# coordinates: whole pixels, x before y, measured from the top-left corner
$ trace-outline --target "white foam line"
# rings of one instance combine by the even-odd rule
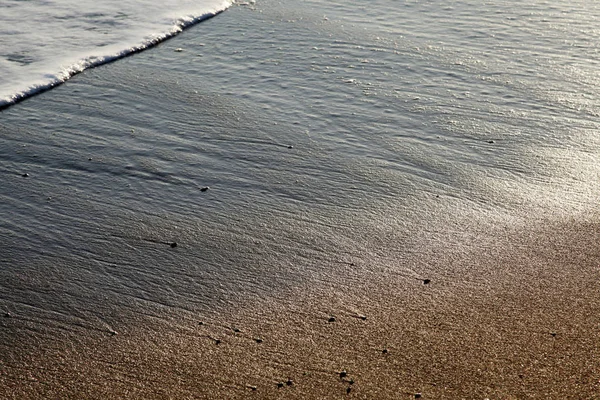
[[[212,11],[208,12],[196,17],[182,17],[177,22],[168,32],[161,34],[143,42],[142,44],[128,48],[114,55],[102,56],[89,56],[82,59],[76,63],[64,69],[55,79],[43,84],[37,84],[22,92],[14,94],[7,99],[0,99],[0,111],[5,109],[33,96],[47,91],[62,84],[74,76],[88,69],[94,68],[135,54],[153,47],[179,34],[184,30],[219,14],[231,6],[232,1],[225,0],[221,6]]]

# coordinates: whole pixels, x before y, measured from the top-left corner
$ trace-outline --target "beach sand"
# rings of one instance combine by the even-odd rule
[[[0,199],[0,399],[187,399],[325,399],[352,398],[375,399],[600,399],[600,267],[596,123],[584,119],[570,131],[574,111],[527,95],[532,91],[497,86],[499,107],[484,112],[485,100],[452,109],[457,115],[447,116],[448,99],[467,81],[475,93],[487,93],[485,71],[468,70],[434,50],[412,54],[413,43],[398,43],[334,20],[304,5],[269,3],[236,7],[147,52],[83,73],[65,84],[0,113]],[[424,67],[437,71],[452,68],[457,87],[435,93],[421,86]],[[461,128],[492,114],[497,121],[489,130]],[[536,136],[551,129],[565,130],[564,137]],[[512,134],[511,126],[530,128],[534,134]],[[520,101],[502,103],[503,89]],[[523,104],[522,114],[501,110]]]
[[[600,256],[597,245],[600,233],[597,224],[572,221],[516,230],[506,230],[481,238],[486,245],[463,253],[439,248],[408,262],[428,264],[427,275],[413,278],[391,274],[347,277],[323,287],[307,287],[280,294],[276,300],[246,302],[233,312],[220,312],[170,323],[140,318],[141,325],[115,326],[117,334],[106,331],[82,336],[74,330],[52,340],[35,341],[36,331],[27,331],[27,323],[17,315],[2,319],[3,338],[27,342],[14,344],[21,350],[2,361],[2,398],[312,398],[401,398],[494,399],[520,398],[597,399],[600,388],[598,330],[600,305],[598,271]]]

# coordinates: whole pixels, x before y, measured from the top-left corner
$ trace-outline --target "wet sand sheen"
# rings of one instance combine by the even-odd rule
[[[368,34],[304,6],[268,4],[235,8],[224,15],[150,51],[80,75],[62,87],[2,112],[0,154],[0,288],[0,397],[5,398],[448,398],[594,398],[598,389],[598,251],[597,122],[535,90],[537,82],[491,82],[496,70],[462,68],[453,55],[433,48],[413,53],[413,43],[396,42],[375,29]],[[422,82],[433,75],[441,85],[424,88]]]
[[[117,334],[107,331],[81,337],[75,330],[61,339],[34,344],[25,328],[27,321],[14,314],[1,320],[5,337],[28,342],[13,344],[25,351],[10,355],[3,365],[3,396],[17,398],[50,397],[126,398],[315,398],[429,398],[592,398],[597,394],[599,375],[595,369],[600,350],[596,340],[600,307],[598,271],[600,256],[597,245],[600,234],[598,224],[573,221],[491,233],[498,247],[458,254],[450,249],[432,248],[454,256],[418,257],[407,262],[433,265],[429,283],[392,274],[369,278],[358,274],[331,283],[329,288],[311,286],[288,293],[277,300],[250,302],[233,311],[180,319],[176,323],[139,317],[136,323],[116,327]]]

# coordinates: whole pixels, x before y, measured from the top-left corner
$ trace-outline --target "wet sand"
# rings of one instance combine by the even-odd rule
[[[246,303],[233,312],[204,315],[174,323],[147,320],[140,326],[119,326],[115,334],[107,331],[81,337],[75,329],[49,342],[31,340],[36,334],[18,314],[1,320],[4,336],[27,341],[26,350],[2,362],[2,398],[346,398],[470,398],[522,398],[595,399],[600,387],[597,364],[600,354],[598,335],[600,308],[598,222],[565,221],[515,230],[505,229],[488,237],[480,236],[479,250],[464,252],[432,246],[428,253],[406,263],[428,263],[427,274],[417,278],[390,274],[378,276],[348,276],[325,287],[303,287],[270,300]]]
[[[534,77],[520,86],[509,83],[490,83],[497,71],[481,67],[463,68],[453,54],[404,41],[376,26],[365,35],[368,15],[356,26],[345,23],[346,8],[315,10],[305,4],[260,2],[255,6],[237,7],[152,50],[82,74],[62,86],[1,112],[0,137],[0,399],[198,398],[215,399],[257,398],[474,399],[582,399],[599,398],[600,232],[598,206],[597,119],[545,96]],[[439,78],[439,86],[422,87],[431,77]]]

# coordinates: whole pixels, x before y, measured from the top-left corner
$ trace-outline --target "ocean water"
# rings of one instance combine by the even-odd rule
[[[220,318],[221,313],[265,301],[286,304],[308,292],[326,290],[344,295],[364,283],[395,275],[400,293],[422,277],[445,282],[444,291],[462,293],[479,287],[494,293],[496,267],[453,261],[484,249],[491,254],[508,239],[505,232],[543,227],[550,221],[597,221],[600,186],[600,80],[597,76],[600,8],[594,1],[391,1],[260,0],[236,5],[152,48],[78,74],[65,83],[0,111],[0,309],[17,317],[2,320],[0,351],[14,366],[49,354],[48,347],[67,354],[72,346],[88,349],[111,332],[135,335],[140,346],[158,343],[156,333],[173,327],[196,327],[198,319]],[[61,74],[51,66],[63,63],[28,39],[32,63],[17,67],[19,33],[0,36],[3,59],[0,87],[7,102],[32,82],[46,85]],[[55,23],[82,28],[100,20],[98,30],[120,43],[125,36],[133,45],[168,29],[183,15],[201,16],[223,7],[201,2],[198,10],[171,13],[159,26],[122,18],[120,11],[87,13]],[[105,56],[99,39],[92,47],[63,53]],[[134,37],[115,32],[125,19],[133,25]],[[0,7],[39,7],[42,3],[14,1]],[[3,380],[16,382],[20,372],[6,366]],[[111,55],[125,48],[110,41]],[[146,17],[163,14],[147,7]],[[29,16],[28,22],[45,18],[42,14]]]
[[[55,1],[39,0],[29,1],[9,0],[0,3],[0,108],[26,97],[57,85],[87,68],[109,62],[147,48],[178,33],[184,28],[223,10],[230,6],[230,1],[214,0],[192,1],[188,0],[150,1]]]

